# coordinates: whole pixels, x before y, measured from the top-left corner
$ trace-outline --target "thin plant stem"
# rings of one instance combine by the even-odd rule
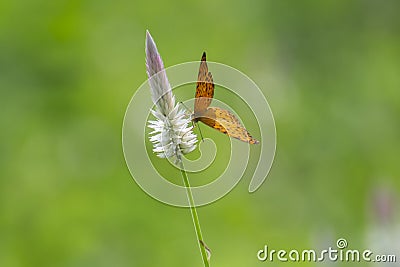
[[[188,178],[181,159],[179,157],[180,168],[186,190],[191,212],[192,218],[194,225],[201,253],[203,260],[204,265],[205,267],[209,267],[209,261],[208,259],[206,250],[201,231],[200,224],[198,216],[193,197]]]

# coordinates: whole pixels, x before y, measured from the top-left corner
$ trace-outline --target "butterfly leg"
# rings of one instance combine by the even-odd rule
[[[203,137],[200,126],[197,121],[196,123],[197,125],[199,130],[200,136],[202,141],[204,142],[204,138]]]

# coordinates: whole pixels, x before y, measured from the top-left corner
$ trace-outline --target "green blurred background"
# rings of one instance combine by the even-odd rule
[[[144,53],[145,30],[149,29],[157,44],[166,66],[199,59],[203,50],[207,51],[209,60],[231,65],[249,75],[265,93],[275,117],[277,130],[277,152],[274,164],[265,184],[254,195],[246,192],[251,177],[247,177],[227,196],[214,204],[198,209],[206,242],[212,250],[212,266],[287,266],[291,263],[260,262],[255,255],[266,244],[272,249],[300,249],[334,247],[338,237],[346,238],[351,248],[364,249],[382,243],[383,252],[396,254],[400,262],[400,245],[394,235],[400,233],[399,207],[400,177],[399,154],[400,120],[400,2],[395,0],[313,1],[175,1],[6,1],[0,2],[0,123],[0,266],[202,266],[189,210],[166,206],[147,196],[131,178],[124,161],[121,142],[121,131],[124,112],[134,91],[146,80]],[[310,263],[292,263],[298,266],[316,266]]]

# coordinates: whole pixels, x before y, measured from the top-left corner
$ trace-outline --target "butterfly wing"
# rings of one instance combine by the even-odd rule
[[[195,99],[194,110],[195,115],[199,114],[206,112],[207,108],[211,103],[214,93],[214,85],[212,76],[211,72],[208,71],[208,67],[206,61],[206,54],[204,51],[201,61],[198,75],[198,79],[196,89]]]
[[[198,118],[198,120],[211,127],[219,131],[232,137],[251,144],[258,144],[259,142],[258,140],[254,139],[236,117],[236,116],[227,110],[216,107],[209,107],[203,116]]]

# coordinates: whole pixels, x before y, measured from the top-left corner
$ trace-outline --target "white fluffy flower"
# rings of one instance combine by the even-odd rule
[[[179,104],[175,105],[175,98],[172,92],[162,61],[155,44],[148,30],[146,33],[146,66],[152,99],[156,109],[150,110],[157,120],[150,121],[148,126],[154,130],[150,133],[150,139],[154,147],[153,151],[161,158],[175,158],[177,161],[181,159],[182,154],[186,154],[192,151],[196,148],[197,136],[192,132],[192,128],[189,125],[191,121],[190,116],[187,115],[183,109],[179,108]]]

